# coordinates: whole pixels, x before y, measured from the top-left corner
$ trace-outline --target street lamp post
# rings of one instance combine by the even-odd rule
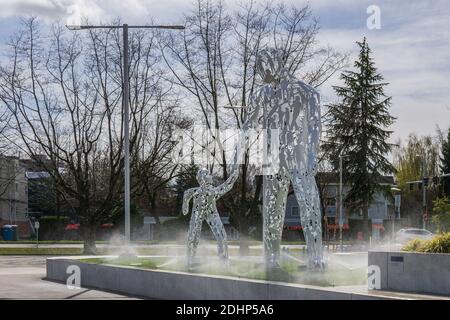
[[[80,25],[65,25],[70,30],[99,29],[122,29],[123,35],[123,119],[122,119],[124,130],[124,196],[125,224],[125,244],[127,247],[130,243],[130,176],[129,133],[129,53],[128,30],[131,28],[136,29],[140,28],[151,29],[165,29],[182,30],[186,27],[178,25],[135,25],[129,26],[127,23],[122,25],[106,26]]]
[[[395,244],[395,218],[400,219],[400,194],[399,194],[402,190],[395,186],[394,186],[392,187],[391,188],[391,192],[397,193],[399,193],[394,195],[395,200],[394,205],[394,213],[392,217],[391,218],[392,221],[391,240],[392,238],[391,243],[394,242]]]
[[[428,213],[427,212],[427,202],[426,198],[427,194],[427,183],[426,179],[427,173],[427,166],[426,157],[424,153],[422,160],[422,178],[423,182],[422,189],[423,196],[422,194],[423,206],[423,215],[422,219],[423,223],[423,229],[426,229],[427,217]]]
[[[426,156],[424,153],[421,157],[421,155],[417,154],[416,157],[417,158],[421,159],[422,164],[421,162],[422,188],[422,225],[423,229],[426,229],[427,209],[427,199],[426,201],[427,191],[426,193],[427,188],[426,184],[428,183],[427,172],[427,167]]]
[[[339,155],[339,168],[340,174],[339,195],[339,229],[340,247],[340,251],[343,252],[343,227],[344,223],[343,214],[343,165],[342,160],[344,157],[348,157],[348,155],[343,155],[342,152]]]
[[[128,25],[124,23],[123,28],[123,105],[124,139],[124,198],[125,220],[125,244],[127,247],[130,243],[131,236],[130,217],[130,170],[129,147],[129,68],[128,64],[129,58],[128,26]]]

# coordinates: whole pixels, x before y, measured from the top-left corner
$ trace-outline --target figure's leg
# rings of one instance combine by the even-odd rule
[[[224,226],[223,225],[219,215],[217,211],[216,211],[209,215],[208,216],[206,220],[209,225],[214,236],[217,242],[218,249],[218,253],[219,257],[224,259],[228,259],[228,252],[227,237]]]
[[[290,179],[288,175],[283,172],[279,174],[264,176],[263,179],[263,231],[263,237],[265,257],[269,267],[275,267],[279,266],[280,245],[284,221],[286,202]]]
[[[193,210],[190,221],[188,236],[187,243],[187,260],[188,266],[191,266],[193,262],[199,242],[201,233],[202,224],[203,220],[202,221],[201,216],[197,210]]]
[[[293,170],[292,184],[298,202],[300,207],[300,215],[308,253],[308,261],[309,267],[323,267],[324,263],[322,249],[322,230],[321,219],[320,200],[316,182],[314,176],[302,175],[299,174],[298,170]]]

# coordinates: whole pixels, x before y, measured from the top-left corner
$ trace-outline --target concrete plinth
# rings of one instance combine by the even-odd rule
[[[368,262],[369,266],[377,265],[380,269],[380,278],[381,290],[389,290],[405,292],[435,294],[450,296],[450,254],[415,253],[409,252],[391,252],[371,251],[368,255]]]
[[[328,300],[332,299],[347,300],[374,299],[390,299],[391,297],[385,295],[350,291],[348,288],[342,290],[330,288],[268,281],[245,279],[233,277],[198,274],[170,271],[144,269],[135,267],[128,267],[112,265],[104,265],[81,262],[76,258],[47,258],[47,279],[65,283],[69,275],[66,271],[69,266],[76,265],[81,269],[81,286],[102,289],[132,295],[160,299],[169,299],[180,300],[184,299],[205,300],[215,299],[226,300]]]

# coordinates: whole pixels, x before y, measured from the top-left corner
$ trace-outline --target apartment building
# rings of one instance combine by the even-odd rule
[[[21,164],[18,158],[9,156],[4,156],[0,155],[0,226],[7,225],[18,225],[18,238],[25,238],[30,236],[30,224],[27,216],[28,208],[28,180],[26,176],[25,168]]]

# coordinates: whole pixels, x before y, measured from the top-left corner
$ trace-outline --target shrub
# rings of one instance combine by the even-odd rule
[[[423,252],[423,247],[426,241],[426,240],[415,239],[410,241],[402,248],[403,251],[416,252]]]
[[[426,246],[425,244],[424,252],[437,253],[450,253],[450,232],[446,233],[444,233],[436,236],[432,239],[428,241],[426,241]]]
[[[405,245],[402,249],[404,251],[416,252],[435,253],[450,253],[450,232],[446,233],[440,234],[434,237],[430,240],[412,240]]]

